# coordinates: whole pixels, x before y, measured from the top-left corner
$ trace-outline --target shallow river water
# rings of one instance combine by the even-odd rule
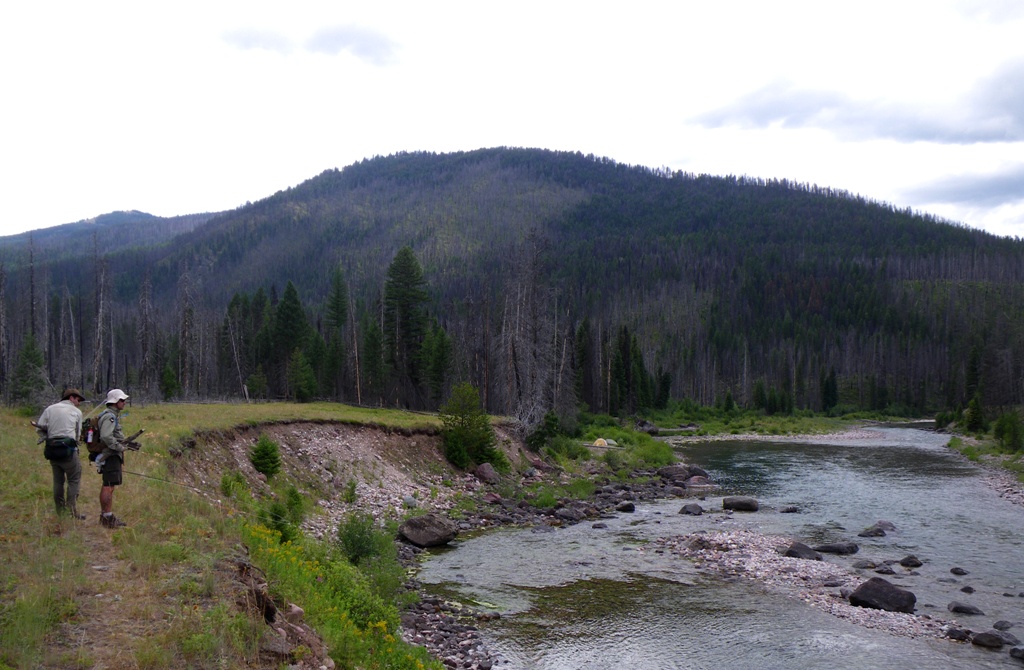
[[[481,625],[481,637],[504,658],[503,667],[543,670],[713,668],[1024,668],[1007,654],[944,640],[900,637],[845,621],[749,580],[728,581],[700,573],[688,560],[655,551],[652,540],[704,530],[752,530],[813,544],[855,540],[861,549],[854,557],[825,556],[826,560],[848,568],[857,559],[898,560],[912,553],[924,562],[915,575],[904,570],[889,579],[917,595],[917,611],[982,632],[1000,620],[1014,623],[1009,632],[1024,639],[1024,511],[1022,507],[999,498],[983,481],[981,471],[946,448],[947,436],[906,428],[872,428],[855,439],[832,438],[827,442],[712,442],[678,448],[681,460],[704,467],[721,487],[699,502],[708,512],[698,517],[677,514],[685,499],[640,503],[636,512],[604,520],[608,528],[596,529],[591,521],[548,532],[504,529],[479,535],[430,556],[418,577],[431,590],[481,608],[501,612],[501,618]],[[726,495],[752,495],[762,506],[757,513],[724,514],[720,500]],[[880,538],[859,538],[857,533],[879,520],[891,521],[898,530]],[[977,605],[985,615],[968,617],[950,614],[946,606],[954,600]],[[953,566],[969,571],[964,577],[950,574]],[[798,513],[780,513],[787,505],[799,508]],[[863,580],[875,575],[863,570]]]

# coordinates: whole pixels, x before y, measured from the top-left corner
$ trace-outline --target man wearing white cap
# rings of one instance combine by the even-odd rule
[[[111,529],[127,525],[115,516],[112,512],[114,488],[122,484],[122,466],[126,447],[124,443],[125,437],[120,425],[120,414],[129,396],[119,389],[113,389],[108,392],[105,402],[106,408],[98,417],[99,429],[99,438],[105,447],[98,460],[102,459],[100,470],[102,477],[102,486],[100,494],[101,515],[100,524]]]

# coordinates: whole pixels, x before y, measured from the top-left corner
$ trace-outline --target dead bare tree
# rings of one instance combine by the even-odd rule
[[[156,326],[152,298],[152,282],[148,269],[144,276],[139,295],[139,321],[137,334],[140,348],[139,379],[142,389],[149,392],[153,381],[156,377],[155,363],[156,335]]]
[[[107,313],[109,309],[107,293],[108,261],[104,258],[96,258],[96,303],[97,311],[92,370],[93,390],[97,395],[103,391],[101,383],[100,369],[103,359],[104,349],[103,345],[105,332],[104,331],[107,321]]]
[[[80,358],[77,349],[79,341],[77,333],[73,299],[66,284],[63,289],[60,304],[60,309],[57,344],[58,348],[57,357],[57,367],[61,378],[66,385],[73,385],[81,376]]]

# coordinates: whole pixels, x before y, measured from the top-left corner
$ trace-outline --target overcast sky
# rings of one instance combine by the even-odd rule
[[[5,2],[0,10],[0,236],[76,221],[116,210],[139,210],[162,216],[231,209],[366,157],[418,150],[443,152],[509,146],[581,151],[627,163],[704,173],[783,178],[840,189],[934,214],[1001,235],[1024,237],[1024,3],[1017,0],[899,2],[751,1],[507,2],[263,1],[229,2],[42,2]]]

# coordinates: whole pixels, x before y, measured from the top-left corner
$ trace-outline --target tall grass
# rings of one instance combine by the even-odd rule
[[[120,662],[149,670],[189,667],[245,668],[256,659],[259,637],[267,632],[263,620],[235,610],[224,588],[223,560],[237,555],[239,544],[255,542],[254,563],[281,582],[270,586],[304,607],[328,643],[339,668],[350,658],[366,668],[438,668],[423,652],[395,640],[397,609],[381,599],[347,561],[336,561],[312,571],[306,568],[280,571],[282,555],[289,562],[318,552],[313,542],[276,550],[254,531],[258,507],[240,478],[229,473],[208,473],[208,487],[199,491],[173,482],[168,473],[172,451],[197,431],[221,430],[281,421],[303,420],[378,425],[401,430],[437,430],[440,424],[433,416],[396,411],[377,411],[326,403],[303,404],[269,403],[200,405],[166,404],[130,407],[122,416],[126,434],[145,427],[141,452],[127,455],[125,484],[115,492],[114,512],[128,520],[130,527],[113,532],[97,526],[99,477],[85,465],[78,508],[89,517],[84,523],[55,517],[49,469],[29,422],[37,413],[0,408],[0,559],[0,667],[93,667],[97,661],[89,653],[64,650],[50,643],[60,623],[76,625],[86,608],[95,604],[97,589],[116,585],[122,599],[117,608],[130,618],[135,612],[160,623],[152,633],[121,639]],[[273,481],[291,521],[309,504],[287,488],[289,481],[282,473]],[[109,573],[96,573],[88,547],[104,541],[114,557]],[[324,589],[317,575],[340,588]]]

